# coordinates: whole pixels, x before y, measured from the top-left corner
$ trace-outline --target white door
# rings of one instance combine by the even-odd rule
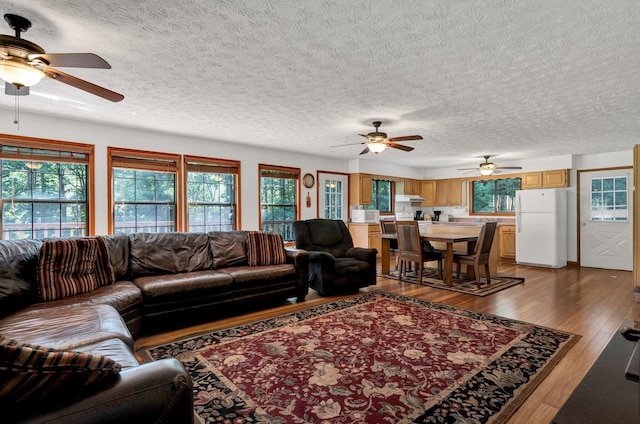
[[[348,220],[347,205],[348,207],[348,175],[341,174],[325,173],[320,172],[318,178],[318,195],[319,217],[327,219],[341,219],[346,223]]]
[[[632,200],[633,179],[632,169],[580,172],[580,266],[632,271],[632,250],[633,204]]]

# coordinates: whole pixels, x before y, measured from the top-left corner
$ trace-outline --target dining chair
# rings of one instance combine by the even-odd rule
[[[396,234],[396,228],[395,221],[387,220],[380,220],[380,229],[382,234]],[[399,261],[397,256],[398,250],[398,243],[397,239],[393,240],[390,240],[390,250],[391,256],[395,256],[396,260],[395,261],[395,268],[397,271]]]
[[[443,252],[440,250],[432,250],[428,251],[423,248],[423,244],[420,236],[418,223],[415,221],[396,221],[396,228],[398,244],[399,259],[398,281],[403,276],[406,269],[406,264],[417,263],[418,282],[422,283],[424,264],[425,262],[438,261],[438,268],[439,278],[443,279]]]
[[[487,284],[490,284],[489,258],[492,244],[496,230],[497,222],[487,222],[482,227],[473,253],[461,252],[454,252],[453,261],[456,265],[456,273],[459,279],[460,277],[462,263],[474,267],[477,286],[479,289],[481,285],[480,265],[484,265]]]

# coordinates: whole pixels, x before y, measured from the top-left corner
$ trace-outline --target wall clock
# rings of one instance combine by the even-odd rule
[[[308,173],[304,175],[303,179],[303,183],[306,188],[312,188],[314,185],[315,179],[313,175],[309,173]]]

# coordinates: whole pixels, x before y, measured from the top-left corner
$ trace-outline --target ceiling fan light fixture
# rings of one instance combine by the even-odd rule
[[[386,148],[386,144],[378,141],[373,141],[375,142],[368,143],[367,146],[372,153],[376,154],[380,153]]]
[[[18,87],[28,87],[36,84],[45,77],[45,73],[41,70],[25,63],[13,60],[0,60],[0,78],[5,81]]]
[[[479,172],[480,172],[481,175],[485,176],[489,176],[493,174],[494,170],[493,168],[481,168]]]

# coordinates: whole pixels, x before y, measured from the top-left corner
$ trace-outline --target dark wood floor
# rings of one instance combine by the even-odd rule
[[[525,283],[482,298],[380,278],[377,285],[361,291],[383,290],[520,320],[578,334],[582,337],[560,362],[536,390],[509,420],[509,424],[527,424],[549,423],[587,372],[610,339],[617,335],[617,330],[624,319],[640,321],[640,304],[634,301],[631,272],[586,268],[571,266],[559,270],[504,264],[499,264],[498,275],[525,277]],[[136,342],[137,347],[160,344],[177,338],[211,329],[228,327],[301,309],[337,299],[344,296],[322,298],[312,291],[304,303],[286,303],[278,307],[141,339]],[[622,373],[626,364],[622,364]]]

